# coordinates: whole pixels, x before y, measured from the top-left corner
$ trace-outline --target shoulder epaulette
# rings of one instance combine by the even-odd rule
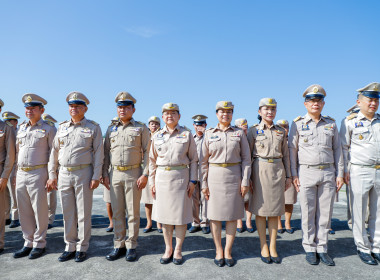
[[[299,121],[302,117],[303,116],[299,116],[292,121],[296,122]]]
[[[329,116],[326,115],[322,117],[328,118],[334,121],[335,121],[335,119]]]
[[[356,117],[357,115],[357,113],[352,113],[345,118],[348,120],[350,120]]]
[[[58,124],[60,125],[68,122],[70,121],[66,120],[60,123]]]
[[[95,125],[100,125],[98,123],[92,120],[89,120],[89,122],[93,123]]]
[[[8,126],[13,127],[13,125],[8,121],[5,122]]]
[[[141,125],[145,125],[146,124],[140,121],[135,121]]]
[[[54,127],[55,126],[53,122],[44,120],[44,122],[50,126]]]
[[[184,129],[190,132],[192,131],[188,128],[189,127],[184,126],[183,127]]]
[[[213,129],[211,126],[210,128],[206,129],[206,131],[209,131]]]

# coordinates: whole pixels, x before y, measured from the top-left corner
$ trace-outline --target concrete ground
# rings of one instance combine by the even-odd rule
[[[87,260],[82,263],[76,263],[72,260],[61,264],[57,259],[64,249],[63,234],[63,224],[60,205],[58,205],[56,221],[53,229],[48,230],[47,241],[47,253],[42,257],[35,260],[30,260],[26,258],[14,259],[11,254],[23,246],[21,228],[10,229],[6,226],[5,243],[5,250],[0,256],[0,279],[139,279],[232,279],[333,279],[380,279],[380,266],[371,266],[363,264],[356,255],[356,250],[351,232],[346,225],[346,198],[344,189],[340,193],[340,202],[335,203],[332,226],[336,230],[336,234],[329,237],[329,252],[336,263],[336,267],[328,267],[322,264],[312,266],[306,263],[303,249],[301,245],[300,214],[299,204],[295,205],[292,225],[296,230],[294,234],[283,233],[278,236],[278,252],[283,258],[282,264],[264,264],[260,259],[260,249],[257,231],[253,233],[244,232],[236,235],[233,254],[238,263],[232,268],[227,267],[219,268],[212,262],[215,255],[214,246],[211,235],[205,235],[200,232],[192,234],[187,233],[183,249],[184,264],[180,267],[173,264],[161,265],[159,260],[164,251],[164,243],[163,236],[156,231],[146,234],[142,232],[146,222],[144,208],[141,204],[141,221],[138,251],[138,260],[133,263],[126,262],[124,258],[111,262],[104,258],[113,248],[113,233],[106,233],[105,229],[108,225],[105,204],[102,199],[102,186],[95,191],[92,221],[93,225],[91,242]]]

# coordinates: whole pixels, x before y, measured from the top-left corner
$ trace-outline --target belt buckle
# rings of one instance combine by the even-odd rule
[[[67,171],[71,171],[69,172],[73,171],[73,167],[67,167]]]
[[[170,171],[171,169],[171,167],[167,167],[169,166],[165,167],[165,171]]]
[[[375,165],[375,169],[380,169],[380,165]]]
[[[325,168],[325,166],[324,165],[320,165],[319,168],[319,169],[324,170]]]
[[[273,163],[275,161],[272,159],[268,159],[268,163]]]
[[[229,165],[227,163],[223,163],[222,165],[221,163],[221,167],[225,168]]]
[[[31,167],[22,167],[21,169],[26,172],[27,172],[31,171]]]

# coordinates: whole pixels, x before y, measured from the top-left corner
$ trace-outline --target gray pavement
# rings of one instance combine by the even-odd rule
[[[61,264],[57,259],[64,249],[63,234],[63,224],[60,205],[58,205],[56,221],[53,229],[48,230],[47,241],[47,253],[41,258],[34,260],[30,260],[26,258],[14,259],[11,254],[23,246],[21,228],[12,229],[6,228],[5,243],[5,250],[0,256],[0,279],[112,279],[202,279],[326,279],[380,279],[380,266],[371,266],[363,264],[356,255],[356,250],[351,232],[346,225],[346,197],[344,188],[340,193],[340,202],[335,203],[332,226],[336,231],[336,235],[330,235],[329,246],[329,252],[336,262],[336,267],[328,267],[324,265],[312,266],[307,264],[301,242],[300,215],[299,204],[295,205],[292,225],[296,230],[294,234],[285,233],[278,236],[278,252],[283,258],[282,264],[264,264],[260,259],[260,248],[257,230],[253,233],[244,232],[236,236],[233,252],[233,256],[237,260],[237,264],[232,268],[226,267],[220,268],[214,265],[213,260],[215,256],[214,247],[211,235],[205,235],[200,232],[192,234],[187,233],[183,249],[183,254],[185,261],[182,266],[177,266],[172,263],[165,265],[160,265],[159,260],[164,250],[164,241],[162,235],[155,231],[147,234],[141,233],[146,223],[144,208],[141,204],[141,221],[138,251],[138,261],[132,263],[126,262],[124,258],[111,262],[106,260],[105,256],[113,247],[113,233],[106,233],[105,229],[108,225],[108,220],[102,196],[102,186],[95,191],[92,220],[93,224],[91,241],[87,260],[82,263],[76,263],[72,260]]]

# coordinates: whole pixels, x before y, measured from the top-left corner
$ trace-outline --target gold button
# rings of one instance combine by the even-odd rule
[[[359,138],[361,141],[363,138],[363,137],[360,133]]]
[[[308,139],[304,139],[304,142],[308,142]]]

